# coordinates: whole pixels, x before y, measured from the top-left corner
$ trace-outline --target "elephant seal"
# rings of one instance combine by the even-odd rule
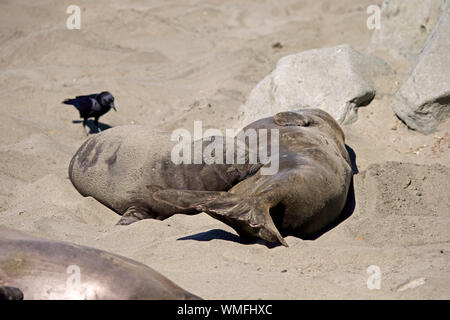
[[[201,299],[196,296],[184,290],[159,273],[145,265],[124,257],[96,249],[68,243],[41,239],[4,227],[0,227],[0,300],[37,299],[53,300],[80,299],[121,299]]]
[[[281,234],[306,238],[326,227],[339,216],[345,204],[352,176],[350,157],[345,147],[345,140],[343,132],[336,121],[325,111],[318,109],[303,109],[278,114],[251,123],[241,130],[277,130],[279,137],[277,142],[279,170],[273,175],[262,175],[262,170],[268,168],[269,163],[258,159],[257,163],[225,164],[174,164],[170,159],[171,145],[167,134],[159,133],[140,127],[117,127],[95,136],[86,141],[75,154],[69,167],[69,175],[72,182],[82,195],[93,197],[123,215],[119,224],[127,224],[145,218],[164,219],[176,213],[193,214],[204,212],[234,228],[243,240],[259,238],[288,246]],[[205,146],[207,141],[200,142]],[[246,160],[250,152],[246,152]]]

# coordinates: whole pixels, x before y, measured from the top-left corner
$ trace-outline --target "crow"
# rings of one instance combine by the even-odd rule
[[[80,96],[75,97],[77,98],[71,99],[65,99],[62,103],[75,106],[78,110],[80,114],[80,118],[83,118],[83,128],[86,135],[88,135],[86,128],[87,119],[94,117],[94,123],[99,133],[101,131],[98,125],[98,121],[99,117],[108,112],[111,108],[117,111],[114,102],[114,98],[110,92],[104,91],[102,93]]]

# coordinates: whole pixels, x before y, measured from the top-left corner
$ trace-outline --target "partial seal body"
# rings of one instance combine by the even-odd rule
[[[209,214],[234,228],[243,239],[261,238],[271,242],[277,241],[287,246],[282,235],[292,235],[302,238],[308,238],[330,225],[341,213],[345,205],[352,176],[351,160],[345,146],[345,141],[343,132],[335,120],[327,113],[319,109],[305,109],[292,112],[281,112],[272,117],[261,119],[252,123],[243,129],[244,133],[247,129],[262,130],[278,130],[279,134],[279,169],[275,174],[263,175],[261,171],[271,165],[265,162],[256,173],[239,182],[227,192],[202,192],[196,191],[162,190],[154,193],[154,198],[167,203],[176,204],[182,209],[192,208]],[[272,139],[268,139],[269,149]]]
[[[303,238],[309,237],[327,226],[338,217],[345,205],[352,175],[351,163],[345,145],[343,132],[335,120],[327,113],[318,109],[295,112],[284,112],[271,117],[254,122],[246,128],[261,129],[279,129],[279,171],[273,175],[261,175],[261,170],[251,177],[233,187],[229,192],[237,195],[255,197],[269,206],[270,215],[273,219],[277,228],[285,235],[293,235]]]
[[[200,299],[194,295],[184,290],[154,270],[145,265],[124,257],[96,249],[63,242],[51,241],[38,238],[10,229],[0,227],[0,298],[11,299],[82,299]]]
[[[278,241],[287,246],[281,234],[306,238],[326,227],[338,217],[345,204],[352,175],[350,159],[345,146],[344,134],[335,120],[327,113],[318,109],[306,109],[290,112],[284,112],[254,122],[244,128],[243,132],[250,130],[277,130],[278,140],[267,139],[268,150],[272,150],[272,144],[276,142],[278,151],[278,170],[272,174],[263,174],[263,170],[272,166],[274,158],[270,160],[258,158],[257,163],[233,164],[174,164],[170,159],[170,151],[173,146],[167,134],[158,134],[143,128],[124,127],[111,129],[88,140],[78,151],[72,160],[69,170],[71,181],[83,195],[90,195],[124,215],[121,221],[125,224],[136,221],[141,218],[154,218],[163,219],[175,213],[193,214],[203,212],[231,226],[245,239],[261,238],[273,242]],[[245,158],[250,158],[248,149]],[[203,145],[208,145],[207,141],[202,141]]]
[[[236,166],[224,164],[175,164],[171,159],[172,150],[177,142],[171,140],[170,134],[140,126],[131,125],[113,128],[89,138],[78,150],[73,157],[69,166],[69,176],[72,183],[83,196],[91,196],[123,216],[119,224],[126,225],[145,218],[165,219],[176,213],[198,213],[191,210],[184,211],[171,205],[155,200],[147,186],[153,186],[157,189],[199,190],[206,191],[229,190],[233,185],[247,177],[250,173],[260,167],[245,164]]]

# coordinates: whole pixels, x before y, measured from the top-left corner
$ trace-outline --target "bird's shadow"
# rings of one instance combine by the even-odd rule
[[[88,119],[86,125],[89,129],[89,134],[92,134],[99,133],[96,126],[95,125],[93,120]],[[112,128],[110,125],[103,123],[99,121],[98,124],[101,131],[104,131],[108,129]],[[73,120],[72,123],[76,124],[84,122],[81,120]]]
[[[227,231],[220,229],[214,229],[204,232],[202,232],[187,236],[176,239],[179,240],[194,240],[202,242],[205,242],[213,240],[223,240],[243,244],[245,245],[258,243],[257,244],[264,245],[269,248],[277,247],[282,244],[266,242],[268,241],[258,239],[254,241],[243,241],[239,236]]]

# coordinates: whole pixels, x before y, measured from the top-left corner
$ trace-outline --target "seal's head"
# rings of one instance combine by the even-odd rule
[[[276,114],[273,119],[275,124],[282,126],[301,126],[303,127],[316,126],[320,127],[321,131],[325,131],[330,134],[331,137],[337,136],[344,144],[345,140],[344,134],[341,128],[335,119],[331,115],[324,111],[320,109],[297,109],[297,110],[282,112]]]
[[[107,91],[104,91],[100,93],[97,98],[98,102],[103,106],[111,108],[117,111],[117,110],[114,103],[114,98],[112,94]]]

